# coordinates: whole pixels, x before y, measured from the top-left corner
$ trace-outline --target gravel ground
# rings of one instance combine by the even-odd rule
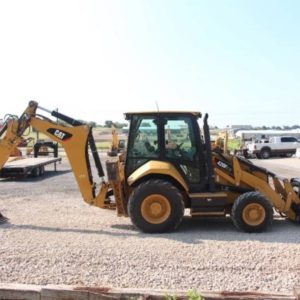
[[[300,284],[300,226],[281,219],[275,220],[271,231],[260,234],[248,234],[237,231],[230,219],[192,219],[186,216],[180,229],[175,233],[150,235],[141,233],[134,228],[128,218],[118,218],[114,211],[103,210],[89,206],[83,202],[68,163],[64,161],[58,168],[59,172],[48,171],[44,179],[10,180],[0,181],[0,211],[10,219],[10,223],[0,226],[0,282],[40,284],[62,284],[117,287],[175,289],[191,289],[219,291],[247,291],[252,290],[279,292],[291,292],[293,287]],[[300,167],[300,160],[286,159],[292,168]],[[278,168],[286,167],[284,160],[278,160]],[[268,160],[267,164],[271,164],[276,170],[276,160]],[[266,162],[256,161],[262,165]]]

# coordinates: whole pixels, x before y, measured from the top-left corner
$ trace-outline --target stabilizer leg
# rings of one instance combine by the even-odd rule
[[[9,219],[1,214],[1,211],[0,214],[0,224],[2,224],[7,223]]]

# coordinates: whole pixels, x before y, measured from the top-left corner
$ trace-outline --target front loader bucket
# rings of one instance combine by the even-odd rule
[[[0,224],[2,224],[7,223],[8,219],[8,218],[2,215],[0,211]]]

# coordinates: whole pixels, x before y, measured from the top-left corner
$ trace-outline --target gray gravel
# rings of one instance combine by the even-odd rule
[[[229,219],[206,219],[194,220],[187,216],[179,230],[173,233],[152,235],[142,234],[134,228],[128,218],[118,218],[114,211],[103,210],[89,206],[83,202],[72,173],[69,169],[69,165],[65,162],[58,166],[59,173],[49,171],[47,176],[43,179],[17,180],[0,181],[0,211],[10,219],[10,223],[0,226],[0,282],[40,284],[62,284],[117,287],[175,289],[191,289],[220,291],[224,290],[239,291],[253,290],[279,292],[290,292],[295,285],[300,284],[300,227],[282,219],[275,220],[271,231],[260,234],[249,234],[238,232]]]

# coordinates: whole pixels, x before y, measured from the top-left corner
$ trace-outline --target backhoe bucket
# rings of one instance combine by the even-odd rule
[[[8,220],[8,218],[2,215],[0,211],[0,224],[3,224],[7,222]]]

